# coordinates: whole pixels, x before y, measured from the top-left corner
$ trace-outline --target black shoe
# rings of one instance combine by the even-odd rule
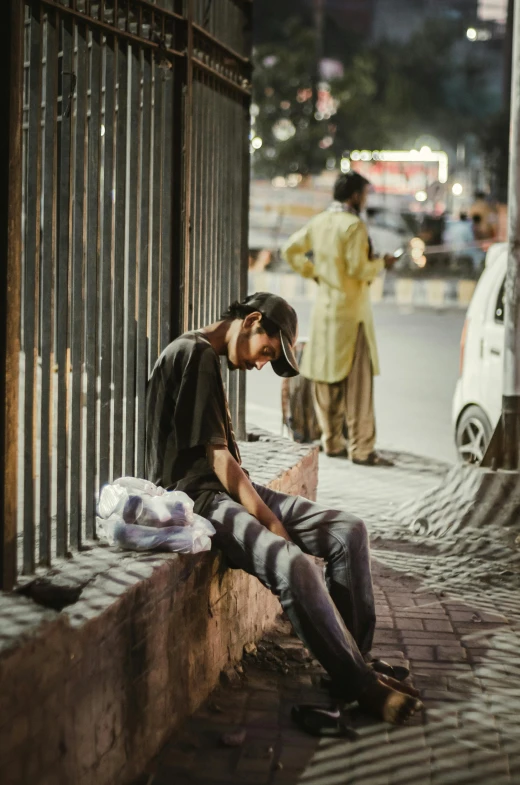
[[[333,738],[347,738],[354,740],[359,739],[359,734],[345,722],[340,710],[336,707],[330,708],[306,704],[292,706],[291,715],[294,722],[304,731],[314,736]]]
[[[335,453],[324,453],[328,456],[326,457],[337,458],[343,458],[345,459],[349,457],[348,454],[348,450],[344,449],[339,452]]]
[[[395,464],[391,459],[383,457],[381,454],[374,451],[365,459],[361,459],[353,458],[352,460],[354,464],[369,466],[373,466],[390,467],[394,466]]]

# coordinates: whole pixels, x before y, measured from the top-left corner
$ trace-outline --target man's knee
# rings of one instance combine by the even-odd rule
[[[341,540],[341,545],[350,552],[366,548],[368,544],[368,534],[366,526],[363,520],[351,515],[347,515],[343,525],[337,527],[337,533]]]

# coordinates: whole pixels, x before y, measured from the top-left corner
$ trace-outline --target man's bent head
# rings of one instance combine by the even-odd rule
[[[269,293],[260,292],[248,296],[243,302],[233,302],[221,317],[233,322],[227,346],[228,365],[230,369],[250,370],[254,368],[260,370],[267,362],[271,362],[274,371],[280,376],[288,377],[297,375],[299,371],[294,352],[298,330],[297,317],[293,308],[282,298]]]

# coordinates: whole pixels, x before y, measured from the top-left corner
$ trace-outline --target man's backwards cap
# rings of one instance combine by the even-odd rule
[[[245,298],[243,303],[259,312],[272,322],[279,327],[282,351],[279,359],[270,362],[276,374],[282,377],[291,377],[299,374],[299,369],[294,353],[294,347],[296,343],[298,331],[298,324],[296,312],[283,298],[273,294],[264,292],[258,292]]]

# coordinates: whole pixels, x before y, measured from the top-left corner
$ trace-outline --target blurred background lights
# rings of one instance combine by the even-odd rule
[[[262,139],[260,137],[256,136],[257,137],[254,137],[251,143],[253,148],[257,150],[261,148],[263,143]]]
[[[340,168],[342,173],[346,173],[350,171],[351,166],[350,165],[350,160],[347,158],[342,158],[340,164]]]
[[[463,191],[463,187],[461,183],[455,182],[452,187],[452,191],[453,195],[457,196],[461,195]]]
[[[414,237],[410,242],[410,254],[413,261],[420,269],[425,266],[427,261],[425,255],[424,256],[425,245],[424,241],[418,237]]]
[[[427,194],[424,190],[419,190],[421,191],[417,191],[415,195],[415,199],[419,202],[424,202],[428,199]]]
[[[331,146],[332,146],[333,142],[334,141],[332,136],[325,136],[319,143],[320,148],[325,149],[326,149]]]
[[[293,174],[291,174],[287,176],[286,182],[289,187],[295,187],[300,183],[302,179],[302,175],[297,173]]]
[[[471,27],[467,29],[466,34],[467,38],[471,41],[475,41],[477,38],[477,31],[475,28]]]
[[[282,118],[276,122],[273,126],[272,130],[273,134],[278,141],[286,141],[293,137],[296,133],[296,129],[292,121],[287,118]]]

